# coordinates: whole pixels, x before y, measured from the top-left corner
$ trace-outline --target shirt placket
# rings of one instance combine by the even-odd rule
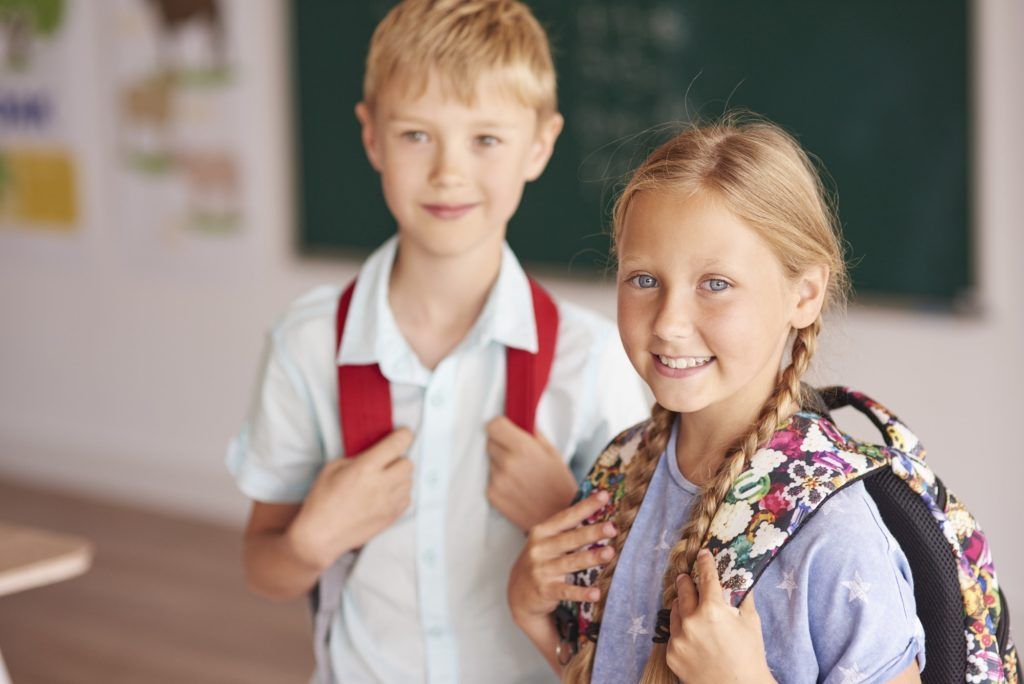
[[[421,474],[417,479],[417,520],[416,525],[417,575],[421,627],[424,638],[426,658],[426,681],[430,684],[444,684],[458,682],[456,645],[448,609],[446,555],[446,505],[450,476],[449,472],[455,422],[455,358],[449,357],[440,363],[432,374],[425,390],[421,428],[421,443],[430,446],[422,450],[420,464]]]

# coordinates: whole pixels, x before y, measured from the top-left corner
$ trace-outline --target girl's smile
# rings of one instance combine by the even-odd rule
[[[692,376],[704,370],[716,360],[714,356],[690,357],[683,356],[674,357],[658,354],[652,354],[656,357],[655,369],[665,377],[674,378],[683,378]]]

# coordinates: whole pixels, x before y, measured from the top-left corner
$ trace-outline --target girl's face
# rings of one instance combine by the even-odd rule
[[[790,330],[811,324],[821,309],[822,278],[790,280],[769,245],[750,227],[707,194],[687,198],[668,192],[640,192],[633,200],[618,239],[618,320],[620,335],[629,358],[663,407],[682,413],[697,413],[709,407],[756,411],[772,391]]]

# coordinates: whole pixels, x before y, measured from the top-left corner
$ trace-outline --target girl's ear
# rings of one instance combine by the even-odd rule
[[[527,168],[526,179],[529,183],[539,177],[544,170],[552,154],[555,143],[564,125],[564,119],[561,114],[556,112],[538,122],[538,130],[532,148]]]
[[[381,168],[377,146],[377,139],[372,109],[364,102],[359,102],[355,107],[355,114],[361,126],[361,137],[365,152],[371,165],[378,173],[381,172]]]
[[[791,321],[793,328],[802,329],[812,324],[818,317],[822,309],[827,289],[830,271],[829,267],[825,265],[818,265],[810,268],[801,275],[797,282],[795,290],[797,300]]]

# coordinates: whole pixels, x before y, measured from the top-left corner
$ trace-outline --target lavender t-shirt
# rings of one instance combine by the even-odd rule
[[[883,523],[876,506],[859,482],[831,497],[781,551],[753,588],[770,668],[779,684],[814,682],[841,684],[884,681],[901,672],[916,659],[924,667],[924,633],[916,614],[911,573],[904,554]],[[653,477],[619,560],[602,619],[592,683],[620,684],[638,681],[650,652],[668,553],[688,515],[698,488],[682,476],[675,457],[677,424]]]

